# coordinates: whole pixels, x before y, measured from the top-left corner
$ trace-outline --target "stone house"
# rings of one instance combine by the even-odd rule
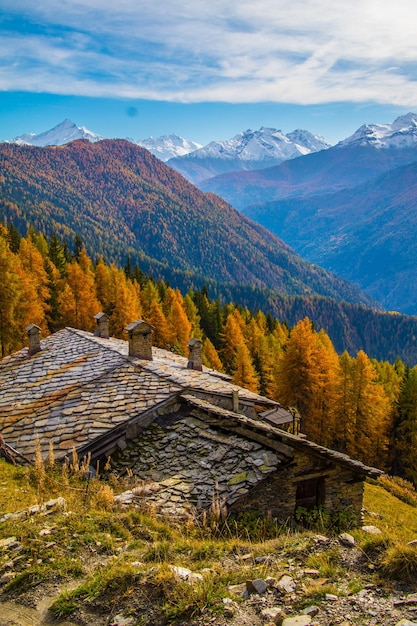
[[[382,473],[342,454],[315,444],[297,433],[297,417],[278,403],[233,384],[228,376],[204,367],[201,358],[201,342],[191,339],[189,359],[152,346],[152,326],[140,320],[127,326],[128,342],[109,337],[107,315],[98,313],[96,334],[67,327],[42,340],[35,325],[28,326],[29,347],[0,360],[0,433],[3,444],[17,459],[33,461],[37,438],[45,457],[52,442],[56,458],[62,460],[75,448],[80,458],[90,454],[92,466],[111,456],[113,466],[120,471],[128,470],[142,480],[162,510],[169,511],[182,503],[200,510],[208,509],[216,497],[231,510],[253,510],[267,512],[282,520],[292,518],[299,505],[309,509],[319,504],[331,512],[351,511],[360,519],[365,477],[376,477]]]

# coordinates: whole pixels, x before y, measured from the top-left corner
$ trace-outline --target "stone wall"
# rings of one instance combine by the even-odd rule
[[[209,426],[197,410],[183,415],[184,407],[177,401],[147,414],[145,421],[137,422],[128,439],[119,442],[119,452],[113,456],[113,465],[119,472],[129,467],[137,479],[153,484],[149,497],[160,509],[168,511],[186,501],[200,511],[209,509],[215,498],[230,511],[256,510],[269,513],[283,522],[293,518],[297,507],[296,496],[298,484],[303,481],[321,479],[322,487],[322,504],[326,510],[333,513],[350,511],[360,522],[363,498],[363,480],[361,476],[327,458],[320,458],[295,449],[292,459],[285,460],[265,445]]]
[[[293,518],[296,510],[296,500],[297,484],[301,481],[322,477],[324,484],[323,495],[324,499],[323,504],[324,509],[332,513],[338,513],[347,512],[355,517],[358,523],[361,519],[363,499],[364,483],[362,478],[348,469],[327,460],[323,460],[295,450],[294,461],[270,475],[260,484],[254,486],[249,493],[234,502],[230,510],[256,510],[268,512],[273,516],[283,521]]]
[[[268,475],[276,471],[280,462],[277,455],[271,450],[257,443],[235,435],[221,433],[193,416],[184,417],[173,422],[168,417],[159,417],[136,438],[126,442],[127,446],[113,457],[113,464],[119,471],[129,466],[134,474],[140,480],[163,484],[163,490],[155,490],[155,500],[179,501],[185,498],[199,509],[208,509],[216,496],[228,506],[246,494]]]

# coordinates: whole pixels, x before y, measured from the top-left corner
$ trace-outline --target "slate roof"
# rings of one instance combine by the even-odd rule
[[[297,449],[308,453],[314,456],[327,459],[349,468],[355,472],[368,477],[376,478],[384,473],[381,469],[368,466],[361,462],[352,458],[347,455],[325,447],[308,440],[304,437],[297,436],[280,429],[264,421],[259,421],[212,404],[202,399],[187,395],[182,393],[182,398],[192,405],[209,415],[209,419],[204,420],[212,425],[230,432],[252,438],[273,449],[284,459],[293,458],[292,450]]]
[[[148,361],[128,356],[128,342],[112,338],[100,338],[90,333],[70,328],[65,328],[41,341],[41,351],[29,357],[27,347],[0,361],[0,433],[7,443],[26,456],[33,457],[38,434],[43,454],[47,452],[51,440],[57,457],[64,456],[70,449],[83,447],[111,430],[185,390],[230,396],[233,390],[238,390],[240,400],[272,407],[279,404],[231,383],[228,377],[206,368],[202,372],[187,369],[187,358],[153,347],[153,361]]]
[[[294,447],[346,466],[360,474],[377,477],[382,471],[367,466],[347,456],[281,430],[267,421],[269,415],[288,423],[293,417],[276,402],[233,384],[228,376],[206,368],[200,371],[187,368],[187,359],[156,347],[152,349],[153,361],[128,356],[128,341],[111,338],[101,338],[87,332],[67,327],[41,341],[41,350],[30,357],[26,348],[0,361],[0,439],[27,458],[33,458],[37,435],[44,455],[52,442],[56,458],[63,457],[74,448],[85,450],[91,449],[120,432],[131,423],[143,418],[153,410],[176,400],[205,413],[209,424],[211,419],[214,426],[254,439],[272,448],[284,458],[291,458]],[[232,391],[239,391],[239,407],[245,404],[257,408],[260,419],[254,419],[216,405],[215,397],[227,397],[231,401]]]

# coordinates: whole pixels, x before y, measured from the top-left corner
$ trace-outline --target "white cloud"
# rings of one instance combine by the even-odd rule
[[[414,5],[410,0],[389,1],[359,0],[337,2],[326,0],[213,0],[171,0],[162,6],[141,0],[84,0],[80,2],[73,0],[39,0],[35,7],[32,0],[3,0],[3,7],[12,20],[4,20],[0,42],[0,88],[4,90],[27,89],[81,95],[102,95],[173,100],[190,102],[205,101],[253,102],[269,100],[278,102],[313,103],[347,100],[358,102],[373,101],[413,106],[417,104],[417,41],[413,17]]]

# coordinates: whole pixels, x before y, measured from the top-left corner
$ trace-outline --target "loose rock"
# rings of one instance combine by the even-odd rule
[[[348,547],[353,547],[355,544],[355,540],[353,536],[348,533],[341,533],[338,538],[340,543]]]

